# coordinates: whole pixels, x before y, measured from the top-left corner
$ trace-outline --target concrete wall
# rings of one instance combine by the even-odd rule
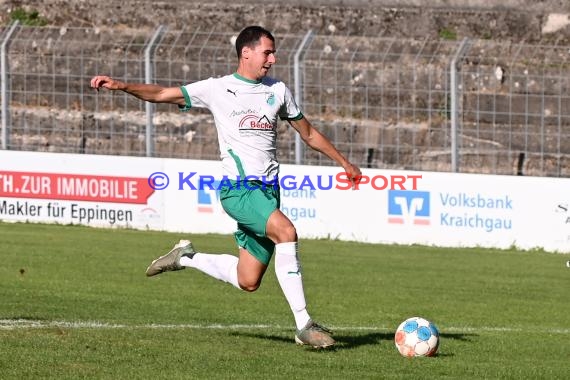
[[[268,3],[257,0],[215,1],[197,1],[175,0],[166,1],[138,0],[123,1],[113,0],[0,0],[0,23],[7,24],[10,20],[10,10],[22,7],[28,10],[35,10],[52,25],[85,26],[105,26],[126,28],[153,28],[160,24],[167,25],[170,29],[197,28],[208,30],[214,28],[218,31],[237,31],[249,24],[261,24],[271,29],[277,34],[311,29],[318,33],[330,33],[360,35],[376,35],[406,37],[438,37],[442,31],[451,31],[459,38],[465,37],[533,42],[546,38],[556,39],[558,43],[570,40],[570,2],[558,0],[534,1],[511,0],[497,1],[473,0],[469,1],[447,0],[426,1],[412,0],[389,1],[373,0],[318,0],[310,1],[290,0],[284,3]]]
[[[487,10],[505,10],[509,9],[530,11],[547,12],[561,12],[570,11],[570,3],[562,0],[547,0],[543,1],[527,0],[508,0],[500,1],[478,0],[433,0],[429,1],[417,0],[313,0],[310,4],[318,6],[366,7],[376,7],[399,8],[411,7],[426,8],[440,8],[448,10],[460,10],[464,9]],[[266,4],[259,0],[237,0],[232,2],[238,4]],[[307,0],[289,0],[284,3],[290,6],[295,5],[295,6],[307,4]]]

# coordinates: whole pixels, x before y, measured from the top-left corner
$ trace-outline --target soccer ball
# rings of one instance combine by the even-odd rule
[[[398,327],[395,334],[395,345],[401,355],[407,357],[434,356],[438,350],[439,342],[439,332],[436,326],[426,319],[419,317],[411,317],[402,322]]]

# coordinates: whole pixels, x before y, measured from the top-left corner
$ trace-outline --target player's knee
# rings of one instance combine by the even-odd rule
[[[252,276],[240,276],[238,272],[238,283],[241,289],[247,292],[252,292],[256,291],[259,287],[261,282],[261,278],[256,278]]]
[[[278,210],[272,214],[269,220],[267,226],[266,233],[269,238],[276,244],[280,243],[297,241],[297,234],[296,229],[290,219]]]
[[[256,282],[238,281],[241,289],[247,292],[252,292],[256,291],[259,287],[260,283],[258,282]]]
[[[279,231],[278,238],[278,243],[285,242],[292,242],[297,240],[297,235],[295,226],[291,224],[281,228]]]

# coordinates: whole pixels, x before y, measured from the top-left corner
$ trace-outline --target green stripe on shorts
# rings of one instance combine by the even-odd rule
[[[275,245],[266,235],[266,230],[267,222],[271,214],[280,207],[280,190],[277,185],[265,184],[260,181],[236,181],[230,180],[231,186],[223,186],[220,190],[220,199],[222,206],[228,215],[237,221],[237,230],[235,234],[236,241],[239,246],[247,250],[263,264],[268,265],[272,257]]]

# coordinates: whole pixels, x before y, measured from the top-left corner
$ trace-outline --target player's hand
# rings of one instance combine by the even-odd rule
[[[96,76],[92,78],[90,83],[91,87],[98,91],[101,88],[105,88],[111,90],[120,90],[124,87],[124,83],[113,79],[113,78],[106,76]]]
[[[351,163],[348,163],[343,167],[348,178],[351,181],[353,188],[360,182],[362,178],[362,174],[360,168],[356,166]]]

